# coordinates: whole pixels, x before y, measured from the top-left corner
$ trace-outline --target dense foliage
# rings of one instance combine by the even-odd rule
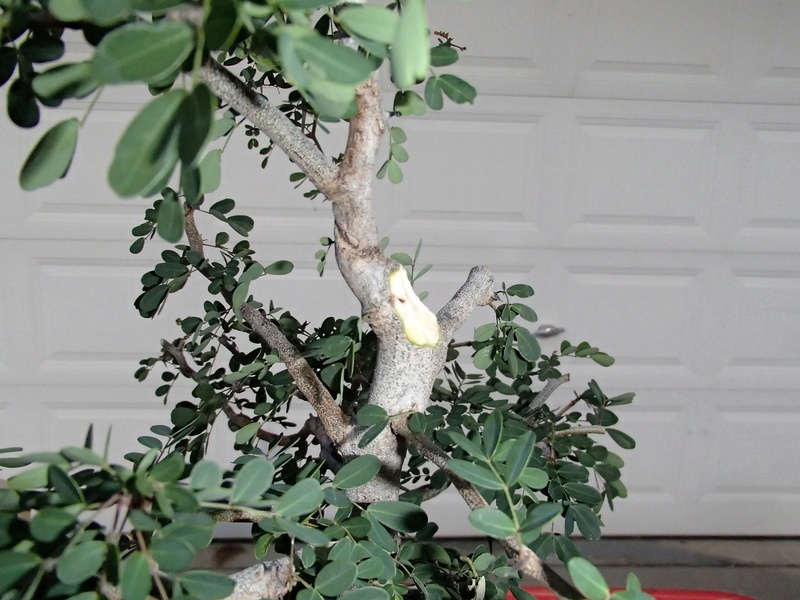
[[[445,354],[423,411],[396,410],[373,399],[373,384],[384,340],[364,317],[330,317],[317,325],[299,322],[291,313],[252,296],[250,286],[257,278],[290,274],[292,264],[275,256],[259,263],[247,238],[256,222],[237,211],[234,199],[213,197],[221,178],[222,152],[229,138],[261,154],[265,168],[275,148],[299,164],[292,181],[311,184],[304,196],[333,198],[328,174],[348,163],[346,152],[324,162],[317,155],[325,128],[365,112],[358,93],[385,62],[397,90],[391,107],[388,151],[376,174],[398,184],[408,156],[398,118],[443,108],[445,97],[456,103],[473,102],[476,90],[459,76],[439,71],[457,62],[460,50],[444,32],[432,49],[423,0],[405,0],[378,7],[325,0],[0,0],[0,83],[7,86],[7,116],[19,127],[36,127],[41,110],[99,95],[106,86],[132,82],[146,85],[155,97],[136,114],[120,139],[108,170],[109,185],[121,196],[156,197],[133,232],[133,254],[160,237],[173,245],[141,279],[142,292],[134,304],[143,317],[152,317],[192,278],[204,278],[208,294],[199,313],[184,316],[154,357],[142,360],[136,378],[161,377],[155,393],[170,406],[169,422],[152,426],[124,465],[111,464],[90,430],[84,445],[38,454],[6,449],[0,464],[8,483],[0,492],[0,600],[146,598],[211,600],[242,595],[235,578],[191,569],[195,554],[211,542],[215,521],[251,521],[256,558],[275,552],[262,576],[264,596],[300,599],[503,598],[509,590],[520,600],[531,598],[519,586],[525,548],[544,559],[553,553],[567,565],[578,591],[560,590],[566,597],[648,599],[631,576],[627,591],[611,594],[597,570],[581,558],[569,536],[601,537],[600,508],[628,495],[619,473],[625,461],[602,441],[630,450],[635,442],[617,427],[616,407],[632,402],[633,393],[608,397],[595,380],[559,409],[545,403],[564,380],[562,359],[588,359],[609,367],[614,359],[587,343],[563,343],[559,351],[545,356],[527,324],[536,321],[528,284],[502,285],[469,342],[414,342],[415,313],[401,319],[409,348],[438,345]],[[453,483],[469,502],[471,525],[488,536],[503,541],[513,560],[480,546],[467,556],[439,544],[423,504]],[[84,119],[68,118],[47,130],[21,169],[20,184],[28,191],[52,184],[67,174]],[[365,502],[357,492],[388,469],[372,450],[388,434],[409,448],[394,497]],[[329,395],[357,434],[357,450],[345,451],[321,413],[298,426],[288,420],[290,406],[307,400],[316,408]],[[237,460],[221,466],[205,453],[215,425],[234,430]],[[431,267],[418,265],[420,247],[412,255],[400,252],[386,258],[387,269],[405,268],[411,285]],[[77,63],[64,59],[64,32],[80,31],[91,50],[91,58]],[[221,229],[204,240],[195,223],[196,212],[216,217]],[[346,242],[338,229],[317,254],[321,276],[330,251]]]

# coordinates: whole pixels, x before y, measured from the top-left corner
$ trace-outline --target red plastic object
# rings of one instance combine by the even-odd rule
[[[756,600],[753,598],[726,592],[668,589],[645,589],[645,591],[651,595],[657,600]],[[557,596],[545,588],[527,587],[522,588],[533,595],[539,600],[558,600]],[[506,600],[514,600],[512,595],[509,593]]]

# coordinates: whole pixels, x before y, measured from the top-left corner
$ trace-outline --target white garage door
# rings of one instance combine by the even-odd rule
[[[424,239],[424,259],[437,265],[426,277],[432,307],[447,299],[473,264],[489,264],[501,281],[532,281],[539,318],[567,329],[560,339],[587,339],[617,357],[617,365],[608,371],[577,364],[572,379],[599,378],[607,392],[638,391],[638,404],[619,413],[640,446],[626,455],[629,498],[606,518],[610,534],[800,534],[800,471],[796,467],[800,406],[800,34],[800,4],[794,0],[491,0],[434,0],[431,8],[433,29],[446,30],[467,49],[461,71],[483,93],[475,104],[405,123],[411,157],[402,186],[380,185],[380,227],[397,249],[407,249]],[[113,424],[113,449],[118,457],[131,448],[124,442],[167,418],[165,409],[131,376],[139,359],[157,353],[158,339],[169,334],[168,320],[197,307],[188,294],[155,322],[140,320],[131,305],[149,258],[129,256],[123,237],[138,221],[144,202],[115,200],[99,176],[134,102],[117,92],[106,95],[86,127],[70,180],[34,195],[19,193],[10,183],[36,134],[0,127],[3,218],[0,222],[0,337],[0,445],[50,448],[78,443],[89,421],[101,432]],[[330,233],[329,207],[300,200],[287,184],[264,183],[256,158],[235,147],[225,157],[228,178],[219,196],[231,195],[255,215],[273,215],[253,232],[258,250],[296,262],[296,272],[262,290],[305,319],[357,308],[333,273],[318,281],[312,260],[317,238]],[[445,533],[474,533],[455,519],[459,499],[445,496],[436,500]],[[52,122],[84,107],[75,105],[47,118]]]

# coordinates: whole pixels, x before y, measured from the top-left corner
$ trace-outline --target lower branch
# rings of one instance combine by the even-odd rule
[[[467,504],[472,510],[490,506],[483,497],[473,485],[460,477],[450,470],[447,463],[450,457],[426,437],[409,429],[406,418],[397,418],[392,423],[392,428],[396,434],[404,438],[411,444],[415,445],[422,456],[447,473],[450,479]],[[584,596],[567,581],[546,564],[529,548],[523,545],[515,537],[508,537],[500,540],[507,551],[514,556],[516,568],[545,585],[559,596],[571,600],[583,600]]]

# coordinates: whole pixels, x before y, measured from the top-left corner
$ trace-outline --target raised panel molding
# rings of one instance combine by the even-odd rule
[[[752,234],[762,230],[787,230],[796,235],[800,232],[800,204],[797,200],[796,190],[800,189],[800,171],[797,167],[800,162],[800,117],[798,121],[785,123],[753,123],[749,132],[739,203],[739,226],[741,234]]]
[[[714,167],[717,148],[717,123],[705,121],[692,122],[671,120],[576,117],[572,134],[573,158],[570,162],[569,214],[572,222],[567,231],[586,233],[611,227],[643,231],[650,230],[687,230],[693,234],[708,235],[711,206],[702,200],[713,196]]]

